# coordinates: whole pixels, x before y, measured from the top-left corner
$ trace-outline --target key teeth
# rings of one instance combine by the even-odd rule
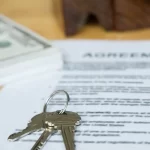
[[[77,126],[81,125],[81,120],[77,121],[75,125]]]
[[[15,142],[19,140],[20,139],[12,139],[8,138],[8,141],[11,142]]]
[[[40,145],[34,150],[39,150],[43,147],[44,143],[40,143]]]
[[[11,142],[15,142],[19,140],[20,139],[14,139],[8,138],[8,141]]]
[[[11,135],[8,137],[8,141],[12,142],[19,141],[17,140],[21,139],[22,136],[18,136],[18,135],[20,132],[16,133],[15,133]]]
[[[17,141],[17,138],[14,138],[15,134],[13,134],[8,137],[8,141],[12,142]]]
[[[15,141],[9,138],[8,139],[9,142],[12,142]]]

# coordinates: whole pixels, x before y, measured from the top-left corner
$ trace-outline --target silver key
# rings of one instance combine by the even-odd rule
[[[18,140],[23,137],[32,133],[36,131],[40,131],[44,128],[43,124],[44,125],[43,121],[44,123],[45,113],[40,113],[42,114],[37,115],[31,119],[31,120],[28,124],[27,128],[26,128],[20,132],[16,133],[13,134],[8,137],[9,142],[10,141],[14,141]]]
[[[46,142],[46,141],[48,137],[56,132],[56,129],[55,129],[53,124],[52,123],[50,127],[49,125],[51,124],[46,120],[48,115],[50,119],[51,118],[54,118],[54,115],[57,113],[55,112],[46,112],[48,113],[43,113],[39,114],[32,118],[30,122],[28,123],[28,127],[20,132],[16,133],[13,134],[8,137],[8,140],[11,141],[15,141],[20,139],[25,136],[30,134],[36,131],[40,131],[44,130],[43,134],[41,135],[39,139],[35,144],[32,149],[33,150],[38,150],[43,147]]]
[[[51,136],[55,133],[56,133],[56,131],[53,127],[49,127],[45,129],[43,133],[32,148],[31,150],[39,150],[43,148],[46,143],[46,142],[50,137]]]
[[[45,104],[44,108],[44,112],[32,118],[30,123],[29,123],[27,128],[18,133],[17,133],[10,135],[8,139],[12,141],[17,140],[23,137],[24,136],[36,131],[39,131],[44,130],[44,131],[31,150],[39,150],[45,145],[48,138],[59,130],[63,132],[62,133],[63,138],[66,148],[66,150],[74,150],[74,133],[75,127],[77,124],[78,126],[81,119],[79,115],[76,113],[66,111],[66,108],[70,99],[68,93],[64,91],[57,91],[53,93],[48,101],[56,94],[59,92],[62,92],[66,94],[67,96],[67,102],[64,109],[60,111],[54,112],[46,112],[46,110],[48,102]]]
[[[74,127],[72,126],[62,126],[62,129],[61,129],[64,142],[66,149],[67,150],[75,150],[74,137],[74,132],[73,134],[74,130]]]
[[[81,117],[80,119],[80,117],[77,113],[71,112],[66,111],[65,113],[61,114],[60,115],[57,111],[53,116],[49,116],[48,114],[46,121],[47,119],[47,123],[48,121],[49,123],[50,128],[52,123],[55,126],[52,126],[56,129],[61,131],[63,138],[66,149],[67,150],[73,150],[75,149],[74,140],[74,131],[76,126],[80,124]]]
[[[61,130],[64,142],[66,149],[67,150],[75,150],[74,137],[74,135],[75,127],[80,124],[80,120],[81,120],[80,116],[76,113],[72,114],[74,113],[70,112],[69,113],[67,112],[68,121],[67,122],[63,122],[61,128]]]
[[[76,113],[66,111],[65,113],[61,114],[60,115],[58,110],[57,112],[49,113],[46,114],[45,123],[45,130],[33,147],[32,150],[40,150],[45,144],[49,137],[58,131],[61,131],[62,133],[63,138],[66,148],[66,150],[74,150],[75,147],[74,142],[74,133],[75,127],[77,124],[78,126],[81,119],[80,116]]]
[[[69,112],[68,111],[62,114],[59,114],[59,111],[55,112],[49,113],[46,113],[45,122],[45,129],[43,133],[35,144],[31,150],[40,150],[46,143],[46,142],[50,137],[52,135],[58,131],[61,131],[62,133],[63,138],[66,148],[66,150],[74,150],[75,146],[74,145],[74,134],[75,126],[80,124],[79,123],[79,122],[81,119],[79,115],[77,113]]]

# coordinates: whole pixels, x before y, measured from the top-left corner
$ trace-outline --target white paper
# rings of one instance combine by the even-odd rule
[[[64,57],[64,62],[65,64],[64,69],[67,70],[78,70],[82,71],[89,70],[95,71],[96,70],[106,70],[104,71],[113,70],[123,70],[123,71],[131,69],[149,69],[150,67],[150,41],[110,41],[90,40],[73,40],[65,41],[61,40],[59,41],[55,41],[51,42],[55,45],[55,47],[59,48],[63,51]]]
[[[46,72],[51,72],[51,73],[56,71],[62,68],[62,64],[63,65],[61,53],[57,53],[51,54],[52,50],[48,51],[47,53],[48,55],[42,58],[37,58],[34,60],[29,60],[25,63],[19,63],[14,66],[10,66],[9,68],[3,69],[0,75],[0,83],[1,85],[14,84],[14,82],[23,82],[25,80],[30,80],[31,77],[31,79],[35,76],[39,76],[37,75],[48,73]],[[54,51],[57,49],[53,49]],[[6,75],[7,73],[7,77]],[[50,54],[52,55],[49,55]]]
[[[130,63],[132,65],[136,63],[139,64],[142,62],[147,66],[142,69],[138,69],[141,67],[129,67],[125,69],[102,69],[101,70],[90,68],[86,68],[81,71],[81,67],[77,68],[77,67],[69,69],[69,63],[63,67],[67,70],[55,74],[51,79],[48,73],[38,77],[29,83],[20,83],[7,86],[0,95],[2,102],[0,112],[0,117],[4,119],[1,123],[1,130],[0,143],[2,149],[7,150],[19,149],[26,150],[31,148],[40,135],[39,133],[35,133],[24,138],[16,142],[7,142],[8,136],[17,130],[25,128],[28,121],[35,115],[41,112],[45,102],[53,91],[59,89],[65,90],[70,94],[71,99],[67,110],[76,112],[82,117],[82,124],[76,128],[75,139],[76,150],[81,149],[91,150],[92,149],[98,150],[100,149],[107,150],[111,149],[120,150],[149,150],[150,146],[150,87],[150,73],[148,65],[150,59],[141,57],[141,53],[147,56],[150,52],[147,48],[149,42],[142,42],[144,43],[137,42],[129,43],[116,42],[109,48],[106,46],[112,43],[110,42],[102,42],[93,49],[95,42],[87,41],[87,45],[92,49],[92,54],[94,54],[101,50],[101,46],[103,43],[107,48],[102,52],[106,55],[111,52],[116,53],[127,53],[129,57],[123,58],[124,64]],[[83,57],[85,53],[89,53],[88,48],[86,52],[85,47],[78,47],[83,43],[79,42],[78,44],[71,41],[72,48],[76,46],[76,51],[70,49],[70,53],[66,46],[60,46],[66,49],[64,54],[66,57],[66,62],[69,62],[69,57],[73,67],[74,66],[78,63],[77,57],[80,61],[80,65],[84,68],[84,63],[85,57]],[[53,135],[47,144],[44,148],[44,150],[57,150],[55,149],[66,150],[60,134]],[[53,99],[48,107],[48,111],[60,110],[63,106],[65,99],[62,100],[58,99]],[[86,63],[95,63],[95,60],[104,64],[104,68],[106,65],[105,59],[90,58],[86,59]],[[106,58],[108,63],[112,63],[118,65],[123,60],[117,57],[115,58]],[[137,58],[129,58],[132,56],[133,52],[136,53]],[[114,47],[119,48],[119,44],[122,49],[114,49]],[[67,42],[68,46],[71,42]],[[77,58],[73,60],[73,56]],[[74,60],[75,65],[73,63]]]

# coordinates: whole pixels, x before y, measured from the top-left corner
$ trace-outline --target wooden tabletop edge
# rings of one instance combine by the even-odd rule
[[[0,85],[0,92],[3,88],[4,87]]]

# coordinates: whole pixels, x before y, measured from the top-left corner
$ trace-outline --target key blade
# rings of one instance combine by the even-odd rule
[[[41,136],[40,137],[32,148],[31,150],[39,150],[43,148],[47,141],[51,136],[57,132],[57,131],[52,128],[47,129],[49,128],[45,129]]]
[[[66,149],[67,150],[75,150],[74,139],[74,126],[62,126],[62,134],[64,142]]]
[[[22,138],[22,137],[26,137],[25,136],[30,134],[38,130],[39,129],[41,129],[37,126],[32,126],[34,127],[28,127],[20,132],[16,133],[13,134],[8,137],[8,141],[16,141]]]
[[[20,132],[16,133],[13,134],[8,137],[8,141],[16,141],[25,136],[34,132],[42,129],[43,127],[43,120],[40,118],[44,118],[45,114],[41,113],[42,114],[39,114],[33,117],[29,123],[28,124],[27,128],[26,128]]]

